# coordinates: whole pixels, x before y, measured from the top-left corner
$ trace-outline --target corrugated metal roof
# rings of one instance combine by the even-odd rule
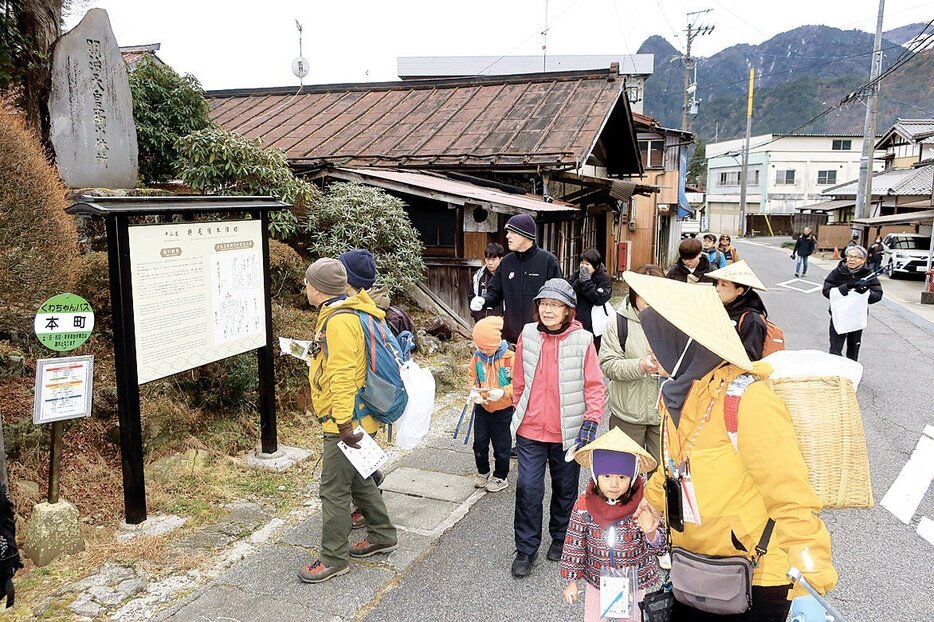
[[[934,210],[930,209],[913,212],[896,214],[860,219],[853,219],[853,224],[872,225],[897,224],[903,224],[924,223],[934,221]]]
[[[914,195],[930,195],[932,191],[932,176],[934,176],[934,163],[909,169],[899,169],[873,174],[872,191],[873,196],[884,195],[909,196]],[[829,196],[856,196],[858,180],[853,180],[824,190],[821,194]]]
[[[533,73],[606,69],[613,63],[618,63],[620,75],[651,75],[654,70],[654,54],[610,54],[608,55],[549,55],[543,61],[542,55],[504,56],[431,56],[397,57],[397,74],[401,79],[487,75],[529,74]]]
[[[310,86],[298,92],[293,88],[257,89],[208,92],[212,119],[223,128],[263,142],[264,146],[282,149],[292,164],[313,167],[325,165],[406,168],[528,170],[539,168],[568,169],[590,162],[607,167],[611,174],[642,173],[627,98],[621,97],[623,81],[607,70],[488,78],[482,77],[426,81]],[[590,159],[596,150],[600,158]]]
[[[831,200],[795,208],[798,211],[809,211],[822,212],[832,211],[855,206],[855,200],[850,199],[848,200]]]
[[[434,174],[395,170],[387,170],[367,168],[337,168],[327,172],[328,176],[353,181],[358,181],[402,192],[418,189],[429,191],[438,199],[460,205],[468,203],[476,204],[496,212],[511,213],[528,212],[533,213],[578,211],[577,206],[557,200],[548,203],[541,195],[523,194],[514,194],[461,181]]]

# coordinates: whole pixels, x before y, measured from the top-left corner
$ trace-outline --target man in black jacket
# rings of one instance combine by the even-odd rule
[[[833,271],[826,277],[822,291],[824,296],[829,299],[831,290],[836,288],[842,295],[847,296],[852,291],[863,294],[869,291],[868,303],[873,304],[881,300],[883,296],[883,290],[878,278],[866,264],[868,254],[865,248],[857,245],[846,248],[845,257]],[[841,334],[836,331],[832,316],[829,329],[830,339],[830,354],[842,355],[843,347],[846,343],[846,356],[852,360],[857,361],[861,342],[862,329]]]
[[[795,277],[806,276],[808,265],[808,258],[814,251],[816,247],[816,238],[812,235],[812,231],[811,227],[805,227],[802,234],[797,239],[791,256],[792,260],[797,258],[795,268]]]
[[[534,298],[546,280],[553,278],[564,278],[555,255],[536,246],[537,226],[533,218],[527,214],[520,214],[510,218],[506,225],[506,238],[510,252],[504,257],[487,290],[483,295],[474,297],[469,307],[476,313],[486,307],[495,307],[501,303],[505,303],[503,338],[514,345],[525,324],[533,322]]]

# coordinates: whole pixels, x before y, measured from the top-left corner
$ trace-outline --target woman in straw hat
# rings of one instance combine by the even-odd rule
[[[564,278],[546,280],[535,299],[534,315],[536,322],[525,325],[518,340],[513,373],[513,396],[514,412],[510,430],[516,439],[518,466],[514,523],[516,554],[511,570],[515,579],[530,575],[542,538],[545,465],[551,473],[550,531],[551,542],[546,555],[549,562],[560,560],[569,519],[579,488],[579,467],[574,461],[565,461],[565,453],[593,441],[605,407],[605,388],[591,333],[587,332],[575,318],[576,296],[571,286]]]
[[[707,274],[709,277],[717,279],[716,289],[730,319],[734,324],[750,360],[757,361],[761,359],[767,331],[766,319],[768,314],[765,305],[756,290],[768,291],[745,260],[740,260],[725,267]]]
[[[732,613],[726,620],[785,620],[789,607],[788,597],[805,593],[798,586],[792,590],[786,575],[790,565],[801,569],[808,581],[822,593],[832,589],[838,577],[831,561],[829,532],[817,515],[822,505],[809,483],[808,474],[786,406],[765,383],[755,381],[768,376],[772,369],[764,362],[752,364],[714,289],[695,287],[627,272],[624,279],[650,306],[639,315],[648,341],[667,379],[661,389],[663,465],[647,485],[646,498],[655,508],[666,510],[672,541],[672,579],[676,601],[671,620],[718,620],[727,607]],[[739,610],[734,600],[726,607],[722,590],[693,599],[683,586],[698,575],[687,572],[685,558],[678,550],[706,556],[738,556],[756,564],[751,577],[752,606],[742,599]],[[715,572],[717,586],[724,586],[730,581]]]
[[[660,454],[660,417],[657,406],[658,394],[657,368],[654,358],[648,351],[648,344],[642,329],[638,313],[647,306],[644,300],[631,289],[624,302],[617,310],[618,315],[608,323],[604,342],[599,354],[601,368],[608,381],[608,397],[609,427],[620,429],[657,459]],[[658,266],[647,264],[638,268],[637,272],[663,278],[665,274]]]
[[[559,569],[562,577],[568,583],[563,593],[566,603],[575,604],[579,593],[577,580],[583,578],[586,583],[585,622],[597,622],[605,617],[606,603],[617,599],[613,592],[600,594],[601,576],[633,576],[637,582],[636,589],[622,605],[630,612],[622,620],[641,621],[638,605],[646,590],[658,586],[659,578],[656,556],[667,551],[667,540],[662,532],[659,513],[643,500],[644,474],[653,472],[658,462],[632,439],[619,429],[613,429],[577,452],[575,459],[582,467],[591,469],[593,480],[577,500],[571,516]]]

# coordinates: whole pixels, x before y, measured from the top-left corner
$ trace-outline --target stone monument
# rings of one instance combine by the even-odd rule
[[[62,179],[68,187],[135,188],[137,184],[138,162],[137,136],[133,116],[133,105],[126,66],[111,27],[107,11],[91,8],[76,27],[58,39],[53,48],[49,109],[51,128],[50,137],[56,156],[56,162]]]

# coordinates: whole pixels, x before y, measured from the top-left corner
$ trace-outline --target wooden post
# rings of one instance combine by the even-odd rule
[[[61,451],[64,421],[56,421],[51,423],[50,440],[50,463],[49,476],[48,503],[53,505],[58,503],[60,494],[60,475]]]
[[[128,524],[139,524],[147,519],[145,492],[144,466],[136,344],[131,275],[128,227],[128,215],[118,215],[106,218],[108,245],[108,264],[110,280],[113,322],[116,382],[118,398],[118,411],[124,495],[125,519]]]
[[[272,454],[277,451],[277,434],[273,337],[271,298],[269,294],[271,281],[269,261],[269,217],[268,212],[264,211],[253,215],[259,217],[262,229],[263,279],[266,342],[265,346],[257,349],[257,357],[259,377],[259,385],[258,408],[260,413],[261,433],[261,445],[262,453]]]

